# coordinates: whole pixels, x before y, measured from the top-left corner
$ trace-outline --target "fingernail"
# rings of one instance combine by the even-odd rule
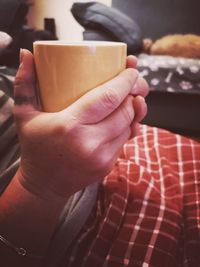
[[[24,54],[24,49],[20,48],[20,63],[22,63]]]

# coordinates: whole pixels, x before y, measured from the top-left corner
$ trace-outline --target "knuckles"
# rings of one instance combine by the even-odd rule
[[[102,103],[105,108],[109,111],[113,111],[113,109],[116,109],[121,103],[122,101],[121,92],[119,92],[125,88],[126,88],[130,89],[126,91],[131,91],[135,84],[139,74],[137,70],[133,69],[129,68],[131,69],[127,69],[118,77],[120,82],[118,83],[121,84],[121,88],[119,84],[119,90],[116,90],[116,88],[108,88],[103,94],[102,99]],[[122,86],[123,83],[123,88]]]
[[[148,95],[149,91],[149,86],[147,82],[143,77],[139,76],[139,74],[138,70],[130,68],[127,68],[124,73],[126,76],[126,82],[128,87],[133,89],[133,94],[137,94],[141,95],[145,97]]]
[[[137,78],[139,75],[139,73],[137,69],[132,68],[128,68],[124,71],[129,75],[130,75],[131,78],[137,79]]]
[[[148,95],[149,91],[149,86],[145,79],[143,77],[139,77],[134,87],[133,88],[133,95],[140,95],[144,97],[146,97]]]
[[[132,88],[137,80],[139,76],[139,74],[138,70],[131,68],[127,68],[129,69],[126,69],[124,73],[125,73],[126,77],[126,80],[130,88]]]
[[[121,100],[119,94],[117,94],[115,89],[109,88],[109,89],[105,91],[102,97],[102,103],[105,108],[109,111],[114,111],[112,110],[116,108],[121,104]]]

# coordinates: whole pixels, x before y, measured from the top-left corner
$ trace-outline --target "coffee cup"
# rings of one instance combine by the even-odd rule
[[[101,41],[100,42],[92,41],[70,42],[62,41],[36,41],[34,44],[34,57],[38,83],[40,100],[43,111],[50,112],[55,112],[60,111],[76,101],[79,98],[90,90],[113,78],[126,68],[126,63],[127,47],[125,43]]]

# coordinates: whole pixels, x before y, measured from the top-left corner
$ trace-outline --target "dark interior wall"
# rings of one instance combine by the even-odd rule
[[[200,34],[200,0],[112,0],[112,6],[117,8],[128,15],[136,21],[139,25],[142,31],[144,37],[149,37],[155,39],[167,34],[180,33],[193,33]]]
[[[25,0],[0,0],[0,31],[4,31],[11,35],[12,37],[16,35],[22,26],[25,22],[25,18],[27,14],[28,10],[28,5]]]

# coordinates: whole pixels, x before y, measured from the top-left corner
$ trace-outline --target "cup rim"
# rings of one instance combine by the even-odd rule
[[[38,40],[40,41],[36,41],[32,44],[35,46],[36,45],[52,45],[69,46],[118,46],[125,45],[126,47],[126,43],[113,41],[93,41],[87,40],[79,41],[75,41],[57,40]]]

